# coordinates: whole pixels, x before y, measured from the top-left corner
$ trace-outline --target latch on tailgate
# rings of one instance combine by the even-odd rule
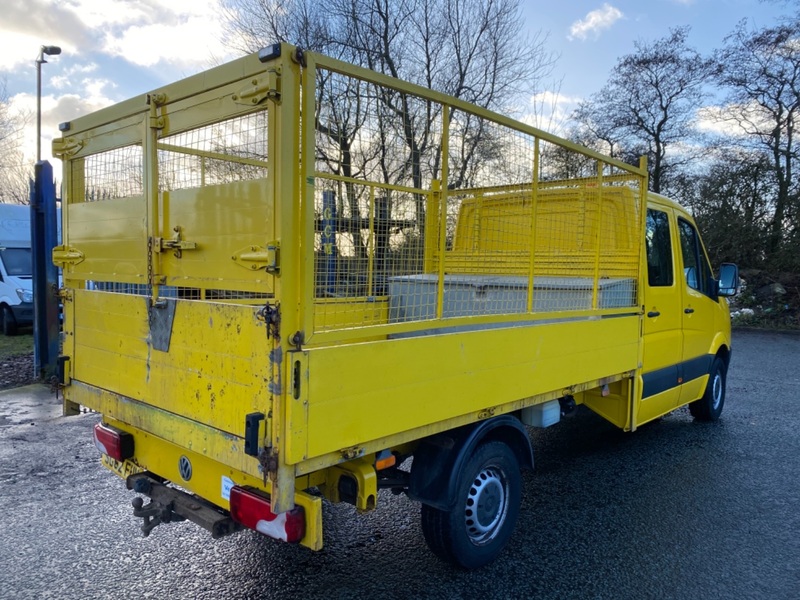
[[[174,250],[173,255],[177,258],[181,258],[183,250],[193,250],[197,249],[197,244],[183,239],[182,235],[183,235],[182,227],[178,225],[173,228],[174,234],[171,239],[167,239],[159,237],[155,238],[154,251],[156,252],[160,252],[168,250]]]

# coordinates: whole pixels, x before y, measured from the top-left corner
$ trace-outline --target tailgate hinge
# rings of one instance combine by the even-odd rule
[[[52,145],[52,152],[54,157],[59,158],[67,158],[75,154],[83,148],[85,141],[81,140],[77,140],[72,137],[67,138],[58,138],[53,140]]]
[[[279,463],[278,458],[278,450],[271,446],[267,447],[262,447],[258,454],[258,460],[262,472],[265,486],[268,479],[274,482],[277,476],[277,471]]]
[[[275,241],[269,243],[264,247],[254,245],[243,248],[235,252],[231,258],[235,263],[249,270],[265,269],[268,273],[277,273],[279,270],[279,255],[280,253],[279,242]]]
[[[279,69],[275,68],[267,70],[265,75],[260,77],[255,77],[249,81],[247,85],[231,97],[235,103],[250,106],[258,105],[263,100],[267,98],[271,99],[275,101],[280,101],[281,92],[280,75]]]

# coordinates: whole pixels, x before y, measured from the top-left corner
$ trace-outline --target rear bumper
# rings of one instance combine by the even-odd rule
[[[270,482],[243,471],[230,464],[225,464],[184,446],[163,439],[132,425],[104,416],[104,422],[132,435],[134,439],[134,456],[121,463],[103,455],[103,465],[128,482],[128,487],[149,497],[164,506],[169,506],[173,513],[197,523],[209,531],[216,537],[230,533],[228,519],[230,508],[230,493],[233,486],[247,486],[269,494],[271,487]],[[305,534],[298,544],[320,551],[323,545],[322,522],[322,498],[297,490],[294,497],[295,505],[303,507],[305,515]],[[147,483],[140,483],[138,489],[134,485],[143,473],[151,481],[158,484],[162,479],[174,482],[190,494],[162,485],[148,487]],[[197,519],[189,515],[192,505],[203,505],[202,515],[195,513]],[[303,477],[296,482],[296,489],[308,488],[308,483]],[[239,455],[239,460],[252,461],[252,457]]]

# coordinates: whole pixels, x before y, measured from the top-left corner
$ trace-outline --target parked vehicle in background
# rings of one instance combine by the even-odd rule
[[[647,165],[632,166],[469,103],[283,43],[64,125],[53,149],[64,163],[63,242],[52,255],[64,269],[63,384],[68,414],[84,404],[104,415],[94,434],[105,464],[139,494],[133,507],[146,535],[159,524],[188,518],[220,537],[244,527],[317,550],[323,545],[322,498],[353,503],[361,512],[375,509],[382,487],[421,502],[422,531],[429,546],[440,558],[470,569],[496,559],[512,534],[521,503],[521,469],[534,467],[527,426],[548,427],[582,403],[627,432],[686,403],[698,419],[715,420],[722,411],[731,346],[727,296],[737,292],[737,268],[726,264],[715,280],[691,216],[676,203],[647,191]]]
[[[33,318],[32,268],[30,207],[21,205],[0,204],[0,306],[3,335],[16,335],[20,327],[33,325]]]

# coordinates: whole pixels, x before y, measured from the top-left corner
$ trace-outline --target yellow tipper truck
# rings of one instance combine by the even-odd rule
[[[472,569],[495,559],[512,535],[521,502],[521,470],[534,466],[527,426],[550,426],[581,403],[627,432],[686,403],[696,419],[715,420],[722,410],[731,346],[727,297],[737,292],[737,267],[725,264],[715,280],[692,218],[677,203],[647,192],[647,167],[629,165],[472,104],[289,45],[278,45],[63,125],[53,148],[63,162],[63,244],[53,251],[53,261],[63,268],[64,337],[61,376],[67,415],[85,406],[103,414],[93,434],[106,466],[125,479],[145,535],[158,525],[188,518],[218,537],[244,528],[316,550],[323,546],[322,500],[353,503],[361,512],[375,509],[381,488],[404,493],[421,504],[422,531],[431,550],[447,561]]]

